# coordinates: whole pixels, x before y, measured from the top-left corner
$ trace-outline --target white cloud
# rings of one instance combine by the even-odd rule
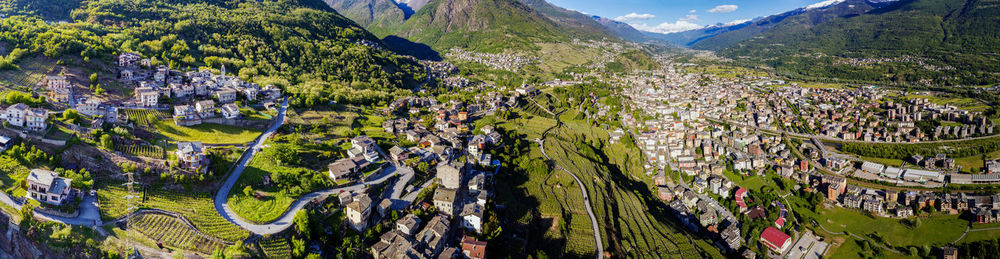
[[[693,9],[688,12],[690,13],[695,13],[698,11]]]
[[[719,5],[707,11],[707,12],[712,13],[727,13],[735,11],[739,8],[738,7],[737,5]]]
[[[723,24],[723,26],[729,26],[741,24],[742,24],[752,20],[750,19],[737,19],[739,20],[734,20]]]
[[[687,15],[683,18],[679,18],[678,20],[680,21],[693,22],[698,20],[698,15],[688,14],[690,15]]]
[[[672,23],[668,22],[662,23],[658,25],[652,26],[642,23],[630,24],[635,28],[639,30],[660,33],[669,33],[678,32],[702,28],[705,27],[682,19],[680,19]]]
[[[626,22],[624,21],[632,21],[647,20],[652,19],[656,17],[655,15],[646,13],[642,14],[637,13],[633,12],[626,15],[617,17],[613,19],[613,20]]]

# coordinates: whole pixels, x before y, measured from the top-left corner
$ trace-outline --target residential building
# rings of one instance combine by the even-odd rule
[[[240,116],[240,112],[238,106],[232,103],[227,103],[222,106],[221,111],[223,118],[230,119],[238,119]]]
[[[25,115],[29,108],[26,104],[19,103],[10,106],[6,109],[3,115],[3,119],[10,125],[20,127],[24,127],[24,123]]]
[[[463,165],[443,164],[439,164],[436,170],[437,172],[436,177],[441,180],[441,183],[444,188],[454,189],[458,189],[460,187],[462,180],[462,171],[465,167]]]
[[[450,228],[449,220],[443,215],[437,215],[430,220],[426,225],[414,238],[416,242],[421,243],[430,252],[424,253],[425,257],[430,257],[441,252],[445,245],[447,233]]]
[[[450,216],[454,216],[454,205],[456,200],[457,190],[455,189],[450,189],[442,187],[438,187],[435,191],[433,203],[439,212]]]
[[[193,169],[201,169],[202,171],[207,170],[208,160],[206,152],[203,148],[202,142],[177,142],[177,149],[175,152],[178,158],[179,166],[184,168]]]
[[[485,210],[484,206],[477,203],[469,203],[465,204],[459,216],[462,218],[462,222],[464,227],[477,233],[481,233]]]
[[[408,214],[396,222],[397,230],[404,234],[413,236],[412,235],[416,234],[415,231],[419,228],[420,224],[420,218],[415,215],[411,213],[412,214]]]
[[[335,162],[328,165],[328,175],[333,181],[337,181],[351,177],[360,173],[371,164],[366,160],[360,157],[354,158],[343,158],[335,161]]]
[[[29,108],[24,114],[25,129],[26,128],[30,130],[39,131],[44,130],[47,126],[46,120],[48,119],[48,113],[46,110],[38,108]]]
[[[139,87],[134,90],[135,97],[138,102],[137,105],[151,107],[157,106],[160,93],[151,87]]]
[[[354,229],[362,233],[367,227],[368,220],[371,214],[372,200],[369,196],[362,194],[361,197],[356,198],[350,203],[345,206],[345,213],[348,219],[349,225]]]
[[[29,198],[34,199],[40,202],[56,206],[65,204],[71,193],[71,179],[59,177],[58,173],[51,171],[39,169],[34,169],[30,171],[26,180],[28,187],[25,194]]]
[[[463,236],[461,244],[462,248],[462,252],[466,258],[475,259],[482,259],[486,257],[485,253],[487,245],[487,242],[477,240],[470,236]]]
[[[227,89],[223,89],[225,90],[220,90],[215,92],[215,94],[217,98],[220,103],[229,103],[233,102],[237,100],[237,93],[235,90]]]

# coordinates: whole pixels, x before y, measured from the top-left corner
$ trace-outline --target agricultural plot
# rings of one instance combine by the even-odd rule
[[[159,190],[150,190],[145,193],[144,198],[139,207],[144,208],[156,208],[179,213],[191,222],[201,232],[228,242],[240,241],[249,236],[249,232],[232,224],[218,214],[215,210],[214,204],[209,193],[199,192],[170,192]],[[118,218],[125,215],[126,210],[126,201],[123,197],[127,195],[125,187],[119,184],[106,184],[97,188],[102,218],[106,220]]]
[[[574,173],[583,181],[590,197],[589,201],[584,200],[575,181],[567,174],[557,170],[533,172],[513,190],[522,189],[528,199],[536,201],[542,222],[553,222],[545,234],[546,239],[564,239],[566,256],[585,256],[593,253],[595,248],[591,224],[582,203],[590,202],[598,219],[598,224],[605,250],[613,253],[633,255],[637,257],[722,257],[706,240],[693,238],[674,222],[664,208],[665,204],[655,199],[649,189],[650,183],[644,176],[638,151],[628,149],[620,145],[603,145],[607,140],[606,133],[589,125],[584,121],[567,121],[573,114],[563,114],[564,124],[548,132],[545,143],[546,152],[557,164]],[[525,117],[501,123],[502,127],[515,130],[528,140],[538,138],[549,128],[555,125],[555,120],[538,116],[529,119]],[[543,159],[537,144],[531,143],[528,156],[533,160]],[[577,143],[593,143],[599,147],[583,147]],[[503,199],[510,194],[498,192],[498,201]],[[528,216],[517,221],[524,223],[530,222],[532,218]],[[513,202],[511,210],[522,209]]]
[[[176,141],[184,141],[188,142],[195,141],[199,141],[208,144],[243,144],[252,141],[261,134],[261,130],[216,124],[203,124],[186,127],[177,125],[171,120],[161,120],[153,125],[160,133],[166,137]]]
[[[114,150],[127,154],[135,156],[147,157],[151,158],[160,159],[164,159],[164,148],[159,146],[151,145],[140,145],[120,143],[117,140],[114,146]]]
[[[216,249],[224,247],[225,244],[210,239],[193,230],[181,220],[171,216],[147,213],[134,218],[133,228],[156,241],[168,246],[174,247],[186,250],[197,251],[205,253],[210,253]]]
[[[286,239],[279,237],[274,237],[272,238],[267,238],[259,240],[258,244],[263,252],[267,258],[291,258],[291,248],[289,244]]]
[[[0,72],[0,82],[9,83],[18,86],[29,87],[33,87],[44,78],[45,75],[55,67],[55,61],[42,57],[37,57],[33,58],[27,58],[16,63],[21,69],[4,71]]]
[[[169,118],[171,115],[165,111],[152,110],[132,109],[123,110],[129,121],[136,123],[138,125],[147,126],[151,126],[165,118]]]

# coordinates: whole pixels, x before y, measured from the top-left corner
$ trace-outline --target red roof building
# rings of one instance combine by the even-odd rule
[[[741,187],[735,192],[735,200],[740,209],[741,212],[746,211],[747,207],[745,200],[747,192],[747,190]]]
[[[761,233],[760,239],[764,244],[777,253],[783,253],[789,248],[791,244],[790,240],[790,236],[779,230],[773,227],[768,227]]]
[[[480,259],[485,258],[485,251],[487,244],[487,242],[476,240],[475,238],[468,236],[463,236],[461,244],[462,252],[467,258]]]

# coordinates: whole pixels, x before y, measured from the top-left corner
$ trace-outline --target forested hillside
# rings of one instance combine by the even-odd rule
[[[1000,44],[1000,32],[994,29],[1000,20],[1000,3],[978,0],[906,0],[858,15],[837,18],[812,26],[789,26],[772,29],[748,40],[740,42],[722,50],[720,54],[751,64],[764,64],[776,68],[779,73],[802,78],[825,79],[862,82],[929,83],[973,85],[988,84],[998,81]]]
[[[69,14],[71,10],[78,8],[83,0],[0,0],[0,13],[8,16],[15,15],[32,15],[39,16],[47,20],[54,21],[65,20],[69,18]]]
[[[297,97],[292,100],[294,105],[312,105],[334,100],[345,102],[386,101],[397,88],[413,86],[422,79],[422,70],[414,60],[379,49],[380,40],[351,21],[339,15],[318,0],[247,1],[133,0],[95,0],[72,12],[73,24],[57,25],[55,38],[64,38],[72,34],[87,39],[92,33],[96,44],[85,46],[78,44],[56,44],[58,49],[72,49],[92,58],[98,56],[110,60],[111,55],[127,51],[135,51],[154,58],[155,62],[179,69],[217,68],[223,64],[243,78],[262,84],[273,84],[285,87]]]

